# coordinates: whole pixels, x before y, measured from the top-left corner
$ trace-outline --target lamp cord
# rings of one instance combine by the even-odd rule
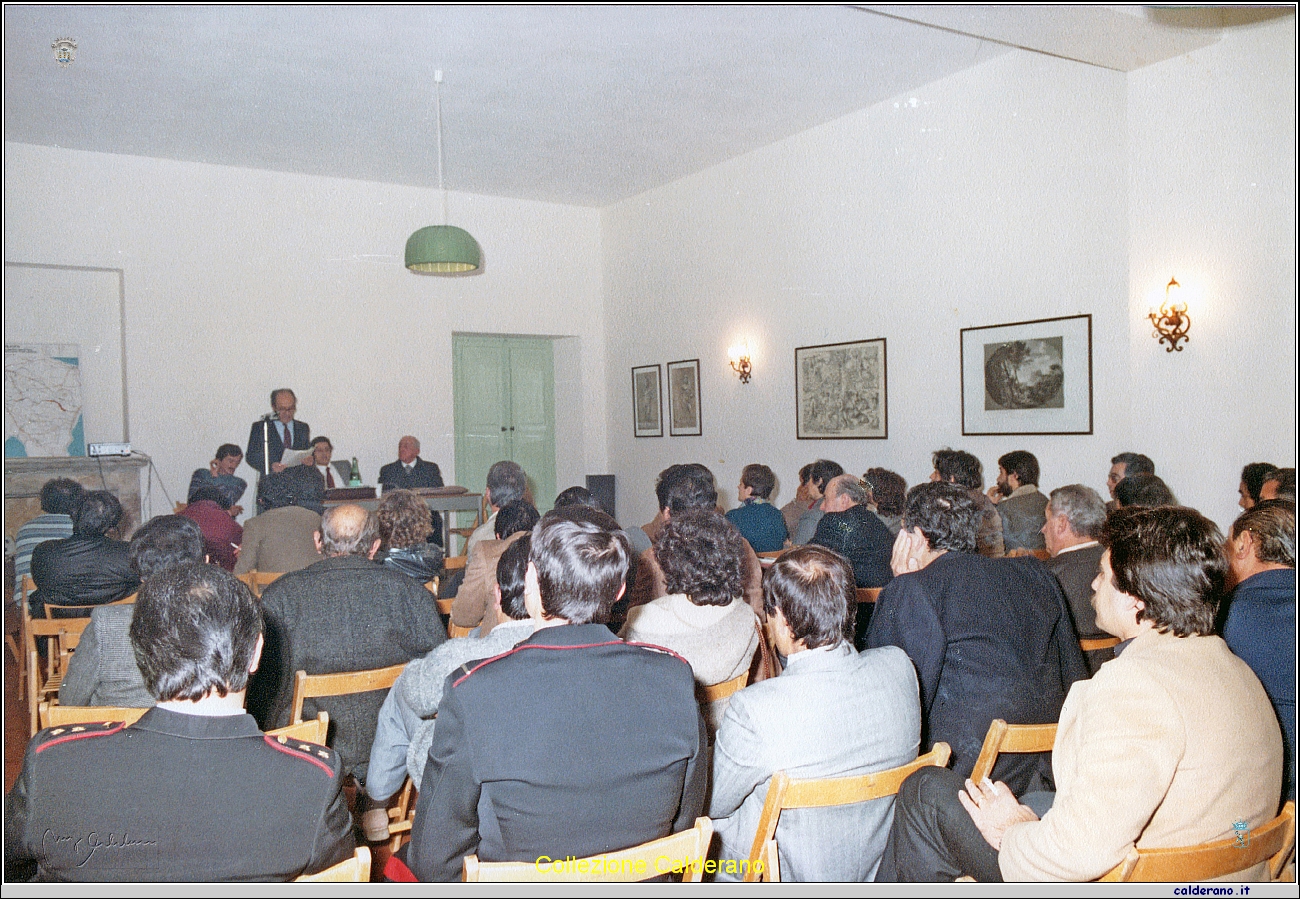
[[[436,70],[434,74],[435,86],[437,134],[438,176],[438,184],[442,202],[443,221],[445,227],[449,221],[447,197],[443,181],[443,159],[442,136],[441,96],[442,70]]]

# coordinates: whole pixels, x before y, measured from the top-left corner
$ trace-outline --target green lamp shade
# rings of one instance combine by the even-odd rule
[[[405,266],[413,272],[426,273],[458,273],[476,270],[481,266],[481,250],[475,239],[466,231],[458,227],[444,225],[424,227],[413,233],[407,240],[405,250]]]

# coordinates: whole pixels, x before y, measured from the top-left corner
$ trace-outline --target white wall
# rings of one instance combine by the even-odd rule
[[[451,333],[457,331],[577,337],[580,389],[568,391],[586,421],[576,443],[562,428],[556,447],[584,457],[559,459],[560,471],[606,469],[603,312],[601,302],[599,213],[592,209],[460,194],[450,195],[450,221],[471,231],[484,249],[483,273],[459,278],[421,277],[405,271],[402,255],[408,234],[434,221],[440,209],[437,192],[399,186],[6,143],[5,148],[5,261],[120,267],[125,271],[127,364],[132,443],[153,457],[172,499],[183,499],[191,469],[205,465],[220,442],[246,443],[250,423],[268,408],[268,391],[277,386],[295,387],[302,419],[333,440],[337,457],[358,457],[366,483],[373,483],[380,465],[395,459],[397,438],[409,431],[423,439],[423,456],[439,463],[449,484],[454,481]],[[166,511],[159,496],[153,511]]]

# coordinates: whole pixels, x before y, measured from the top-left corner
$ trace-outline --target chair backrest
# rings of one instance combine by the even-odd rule
[[[702,860],[707,858],[714,827],[708,817],[698,817],[691,829],[627,849],[582,859],[564,858],[546,862],[542,860],[523,862],[480,862],[475,854],[465,857],[463,863],[463,881],[470,882],[638,882],[670,874],[681,874],[683,882],[700,882],[703,872]]]
[[[324,746],[327,739],[329,720],[328,712],[320,711],[315,719],[311,719],[265,732],[268,736],[277,737],[284,737],[288,740],[297,740]]]
[[[1252,867],[1268,860],[1270,879],[1279,879],[1295,845],[1295,802],[1288,801],[1279,815],[1260,828],[1226,839],[1179,848],[1137,849],[1131,846],[1125,860],[1101,878],[1101,882],[1201,881],[1225,877]]]
[[[390,688],[404,669],[406,662],[386,668],[316,675],[308,675],[303,669],[295,672],[291,724],[301,723],[304,699],[316,697],[346,695]]]
[[[990,726],[971,775],[971,780],[978,783],[990,775],[1000,752],[1023,753],[1051,752],[1055,740],[1057,724],[1009,725],[1004,719],[994,719]]]
[[[65,605],[44,604],[43,611],[46,619],[53,619],[55,610],[62,612],[65,616],[56,620],[64,620],[80,618],[88,619],[95,609],[102,605],[123,605],[135,603],[138,593],[133,593],[127,596],[109,603]]]
[[[39,705],[40,728],[45,728],[94,723],[123,721],[129,725],[134,723],[149,709],[145,708],[101,706],[66,706],[42,701]]]
[[[825,779],[793,779],[783,771],[775,772],[771,779],[751,850],[748,869],[743,876],[747,883],[764,879],[774,879],[770,860],[776,858],[775,845],[767,847],[766,843],[773,842],[782,809],[815,808],[854,804],[896,794],[902,782],[915,771],[927,766],[946,767],[952,751],[946,742],[937,742],[931,751],[904,765],[865,775]]]
[[[453,599],[451,598],[446,598],[442,599],[436,599],[435,604],[438,612],[442,615],[450,616]]]
[[[296,878],[294,882],[319,882],[362,883],[369,882],[371,870],[371,855],[369,847],[356,847],[353,857],[317,873],[302,875]]]
[[[445,558],[443,565],[444,571],[451,571],[465,569],[467,562],[467,555],[461,555],[459,556],[453,556]]]
[[[745,687],[748,683],[749,671],[747,670],[739,676],[730,680],[710,686],[697,686],[696,692],[700,702],[711,702],[727,698]]]
[[[272,583],[277,579],[282,576],[283,572],[264,572],[255,569],[237,576],[250,590],[256,596],[260,598],[265,587]]]
[[[778,550],[776,551],[772,551],[757,553],[755,554],[760,560],[765,559],[775,560],[780,557],[785,550]]]
[[[1121,640],[1117,637],[1111,636],[1102,638],[1080,639],[1079,643],[1082,651],[1085,652],[1110,648],[1116,646]]]
[[[474,626],[461,626],[449,622],[447,628],[449,638],[456,638],[469,636],[474,629]]]
[[[856,598],[859,605],[864,603],[871,604],[876,603],[883,588],[856,588]]]

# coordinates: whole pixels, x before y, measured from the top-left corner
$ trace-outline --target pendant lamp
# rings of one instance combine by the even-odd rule
[[[441,98],[442,71],[437,69],[434,76],[436,87],[438,170],[438,185],[442,202],[442,224],[420,228],[407,239],[405,250],[405,265],[411,272],[425,274],[451,274],[475,271],[481,266],[481,250],[475,239],[464,229],[447,224],[447,197],[443,182],[443,168]]]

